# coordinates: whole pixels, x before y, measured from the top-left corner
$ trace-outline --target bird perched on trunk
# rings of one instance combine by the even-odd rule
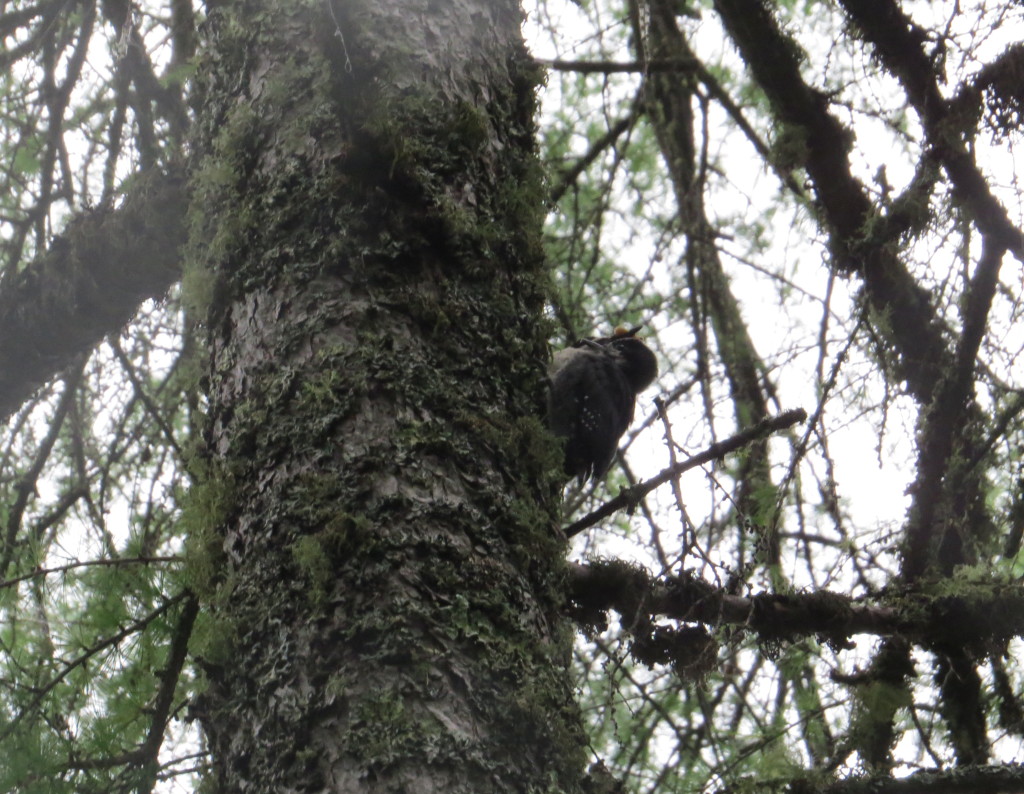
[[[653,353],[636,335],[641,326],[631,329],[617,328],[611,337],[582,339],[572,346],[556,352],[549,368],[548,420],[551,432],[565,440],[565,473],[581,482],[590,477],[596,479],[606,472],[617,450],[619,440],[632,421],[636,396],[652,384],[657,374],[657,362]]]

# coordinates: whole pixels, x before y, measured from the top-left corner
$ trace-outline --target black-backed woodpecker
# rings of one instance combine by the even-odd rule
[[[657,363],[654,354],[636,335],[642,326],[633,329],[617,328],[611,337],[582,339],[570,347],[556,352],[549,368],[548,420],[550,428],[555,435],[565,440],[565,473],[581,482],[589,477],[597,479],[606,472],[616,453],[619,440],[633,420],[636,396],[652,384],[657,374]]]

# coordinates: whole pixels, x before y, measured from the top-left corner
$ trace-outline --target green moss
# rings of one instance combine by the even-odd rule
[[[808,132],[804,127],[779,123],[776,128],[774,139],[772,143],[772,157],[778,168],[785,172],[795,171],[807,162],[809,154],[808,141]]]
[[[365,695],[355,706],[353,738],[359,745],[364,756],[379,763],[387,763],[407,755],[409,750],[419,745],[413,721],[407,714],[401,697],[393,691],[383,690]]]
[[[198,477],[181,500],[181,515],[179,523],[185,538],[185,581],[198,597],[205,600],[212,597],[223,578],[225,559],[221,531],[224,524],[238,503],[238,493],[234,479],[223,467],[204,467],[204,476]]]
[[[196,175],[205,212],[238,220],[196,219],[207,275],[196,276],[201,304],[254,315],[251,323],[210,325],[220,344],[210,394],[218,404],[217,451],[227,456],[245,490],[244,512],[226,527],[238,573],[228,604],[236,623],[219,627],[260,678],[257,684],[288,694],[282,681],[314,671],[326,696],[309,705],[298,695],[286,706],[311,725],[337,699],[350,751],[370,770],[398,762],[451,761],[471,752],[501,773],[510,751],[484,752],[485,737],[464,738],[422,707],[436,695],[446,662],[462,665],[470,706],[487,725],[496,702],[508,714],[506,729],[563,782],[579,778],[581,734],[566,676],[571,637],[556,615],[564,578],[564,545],[555,528],[561,461],[558,445],[541,423],[547,330],[539,321],[549,278],[540,250],[541,181],[534,156],[520,147],[532,132],[530,112],[500,96],[487,104],[444,102],[400,92],[381,98],[386,82],[341,75],[328,87],[314,48],[305,48],[267,72],[246,113],[225,102],[219,126],[207,131],[221,166]],[[259,737],[249,737],[268,758],[295,737],[269,724]],[[250,705],[234,695],[228,670],[219,713],[243,713]],[[364,695],[359,689],[377,671],[396,688]],[[572,790],[542,783],[539,771],[523,790]],[[223,660],[227,649],[213,646],[209,657]],[[537,751],[536,730],[549,733]],[[279,637],[294,645],[282,654]],[[555,635],[539,639],[538,625]]]
[[[189,639],[189,650],[194,656],[203,660],[204,664],[221,666],[231,664],[235,656],[238,634],[236,626],[231,620],[216,615],[208,610],[202,610],[198,615]]]
[[[309,592],[311,600],[315,603],[319,603],[323,601],[326,595],[328,586],[332,577],[333,566],[320,541],[316,536],[305,535],[296,539],[291,547],[293,559],[301,574],[310,584]]]
[[[303,580],[308,583],[310,600],[316,604],[322,604],[329,594],[338,568],[347,559],[356,554],[365,554],[367,542],[375,538],[372,521],[364,516],[354,516],[333,508],[322,529],[311,534],[302,534],[295,538],[290,547],[293,562]],[[312,501],[310,491],[304,491],[304,495],[293,502],[300,509],[304,508],[314,514],[320,514],[330,502]]]

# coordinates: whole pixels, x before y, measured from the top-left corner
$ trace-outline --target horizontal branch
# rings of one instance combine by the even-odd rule
[[[1001,581],[963,585],[955,596],[947,578],[941,582],[941,594],[923,589],[891,597],[884,603],[864,604],[844,594],[827,591],[781,594],[765,593],[749,596],[734,595],[689,573],[656,577],[640,567],[617,560],[570,564],[570,595],[580,614],[591,620],[596,613],[614,610],[622,616],[624,625],[642,624],[659,617],[712,626],[728,625],[742,626],[758,635],[759,640],[794,640],[817,635],[844,646],[854,635],[900,636],[928,648],[957,646],[985,651],[1013,637],[1024,636],[1024,588]]]
[[[969,766],[941,771],[918,772],[903,778],[879,777],[870,776],[856,777],[825,784],[807,780],[791,781],[783,791],[804,794],[974,794],[978,792],[999,792],[1003,794],[1019,794],[1024,792],[1024,765],[1011,763],[1002,765]]]
[[[88,351],[107,335],[126,325],[145,299],[161,297],[180,276],[179,251],[185,236],[185,202],[183,178],[156,172],[133,178],[118,207],[104,207],[83,211],[37,260],[5,282],[0,293],[0,418],[7,418],[38,388],[71,363],[76,355]]]
[[[661,617],[713,626],[726,625],[743,625],[759,635],[761,639],[794,638],[819,634],[848,638],[856,634],[888,635],[896,632],[900,625],[897,611],[891,607],[856,604],[849,596],[825,591],[807,594],[782,595],[764,594],[748,597],[731,594],[687,573],[676,576],[654,577],[643,569],[618,561],[597,561],[586,564],[570,565],[571,600],[586,612],[614,610],[624,617],[624,623],[634,623],[638,614],[646,618]]]
[[[158,555],[152,556],[113,558],[105,558],[74,562],[52,567],[41,567],[25,574],[0,581],[0,589],[8,588],[24,581],[57,573],[66,573],[81,567],[112,567],[134,565],[148,565],[164,563],[179,563],[184,561],[184,557],[177,555]]]
[[[638,61],[620,62],[581,60],[551,60],[535,59],[538,65],[557,71],[571,71],[579,73],[594,73],[601,74],[624,73],[643,73],[681,71],[691,71],[695,69],[703,69],[702,65],[696,58],[673,58],[669,59],[654,59],[642,62]]]

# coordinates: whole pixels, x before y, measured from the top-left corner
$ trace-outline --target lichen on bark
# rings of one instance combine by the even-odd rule
[[[218,782],[224,791],[295,790],[458,792],[579,790],[584,742],[567,672],[571,634],[561,614],[564,544],[557,534],[558,488],[540,423],[546,343],[542,312],[548,281],[538,239],[542,203],[533,148],[533,78],[522,48],[516,3],[253,3],[214,11],[202,74],[191,257],[207,314],[209,363],[206,453],[231,474],[237,501],[221,528],[227,571],[208,605],[232,643],[230,655],[205,659],[206,691],[196,708],[212,747]]]

